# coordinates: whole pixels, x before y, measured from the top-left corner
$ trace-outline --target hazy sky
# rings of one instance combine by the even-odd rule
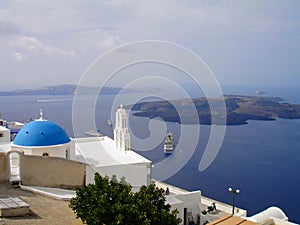
[[[86,68],[98,57],[107,51],[121,44],[129,42],[144,40],[162,40],[176,43],[190,49],[199,55],[213,70],[221,85],[300,85],[300,0],[193,0],[160,0],[142,1],[124,0],[120,1],[108,0],[53,0],[49,1],[33,0],[13,0],[11,1],[0,1],[0,47],[1,89],[26,87],[35,87],[56,84],[70,83],[74,84],[78,83]]]

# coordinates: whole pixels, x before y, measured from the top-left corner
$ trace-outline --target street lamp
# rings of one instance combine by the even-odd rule
[[[232,193],[232,215],[234,215],[235,203],[235,194],[239,194],[240,192],[240,190],[238,189],[234,190],[234,189],[230,187],[229,189],[228,187],[228,191]]]

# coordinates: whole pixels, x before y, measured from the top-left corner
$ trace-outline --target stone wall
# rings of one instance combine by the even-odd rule
[[[26,155],[22,155],[21,168],[21,175],[22,185],[33,186],[49,187],[68,188],[73,188],[77,186],[84,186],[85,182],[86,164],[61,158],[51,157],[36,156]]]
[[[7,183],[9,179],[8,162],[8,158],[6,154],[4,153],[0,153],[0,183]]]

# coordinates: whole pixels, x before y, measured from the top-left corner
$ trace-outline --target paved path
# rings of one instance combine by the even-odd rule
[[[19,197],[29,204],[30,208],[30,215],[25,217],[0,218],[0,225],[16,225],[14,224],[30,225],[34,224],[41,225],[48,225],[46,224],[55,225],[79,225],[83,224],[80,219],[76,219],[76,217],[72,210],[68,207],[69,201],[58,200],[46,197],[22,190],[20,188],[5,184],[0,184],[0,198],[9,197]]]

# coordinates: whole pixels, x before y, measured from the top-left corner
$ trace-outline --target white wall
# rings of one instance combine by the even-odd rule
[[[70,157],[70,159],[75,159],[74,147],[71,146],[75,143],[71,142],[69,143],[60,145],[52,146],[32,147],[24,147],[13,145],[12,146],[12,150],[16,150],[24,152],[24,154],[29,155],[36,155],[41,156],[45,153],[46,153],[50,156],[48,157],[55,157],[66,158],[66,151],[69,147]]]
[[[172,195],[172,197],[177,199],[183,203],[178,209],[179,210],[178,217],[182,219],[183,222],[184,217],[184,213],[183,209],[185,208],[190,209],[192,210],[192,214],[195,224],[197,221],[197,217],[198,215],[201,216],[201,192],[199,191],[193,191],[195,192],[190,192],[182,194]],[[176,205],[172,205],[172,210],[174,209]]]
[[[10,141],[10,130],[4,127],[0,126],[0,143],[9,143]]]
[[[69,145],[70,153],[70,158],[71,160],[75,160],[76,162],[75,147],[75,142],[77,142],[73,139],[71,139],[71,142],[67,145]]]
[[[94,176],[95,172],[99,172],[99,175],[113,177],[111,176],[116,175],[118,180],[122,179],[121,178],[121,177],[125,177],[125,181],[129,183],[133,188],[132,189],[133,191],[137,191],[142,185],[149,185],[150,183],[151,172],[150,163],[138,163],[140,164],[131,165],[123,164],[107,166],[91,167],[90,165],[87,169],[86,178],[86,184],[93,183],[94,181]]]
[[[177,215],[177,217],[181,219],[182,220],[182,224],[183,224],[184,214],[184,205],[183,201],[182,201],[177,198],[176,199],[176,195],[167,195],[166,198],[167,203],[171,206],[171,211],[175,210],[176,208],[179,211]]]

